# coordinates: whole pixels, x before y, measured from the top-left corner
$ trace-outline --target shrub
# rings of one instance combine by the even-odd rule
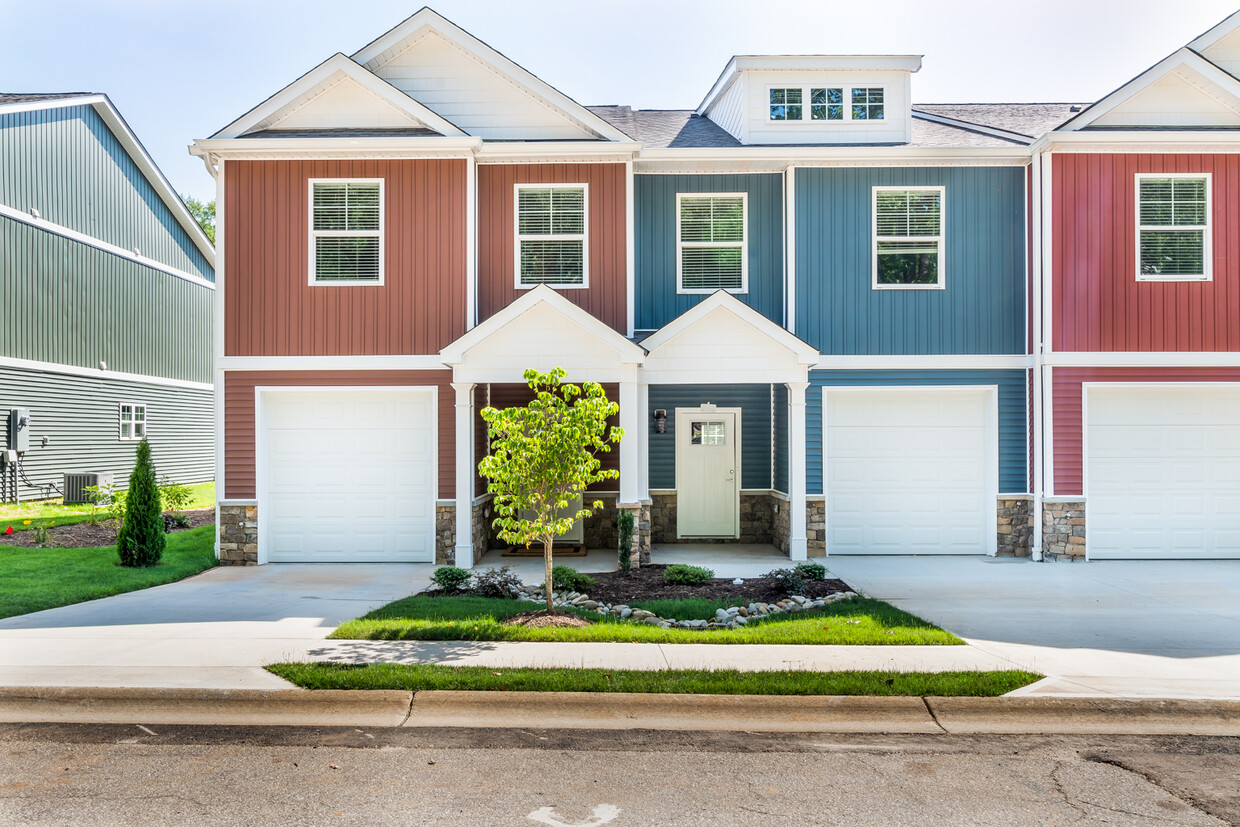
[[[30,532],[31,538],[35,545],[42,547],[48,544],[50,540],[49,525],[41,523],[36,523],[31,527]]]
[[[664,579],[666,583],[684,585],[700,585],[706,583],[714,577],[713,570],[695,566],[680,564],[675,564],[667,567],[664,571]]]
[[[436,569],[431,575],[432,580],[442,591],[462,591],[474,575],[471,571],[453,566],[446,566]]]
[[[184,511],[192,501],[193,497],[189,487],[172,481],[167,477],[161,477],[159,491],[164,510],[176,512]]]
[[[491,569],[480,571],[474,575],[472,585],[469,590],[471,594],[481,597],[502,598],[514,598],[521,585],[521,579],[506,566],[499,569]]]
[[[191,527],[192,522],[189,516],[183,513],[164,515],[165,533],[171,532],[173,529],[180,528],[182,529]]]
[[[129,567],[149,567],[158,565],[166,544],[164,525],[155,469],[152,461],[149,443],[144,438],[138,445],[136,463],[130,477],[123,522],[118,533],[117,550],[121,565]]]
[[[795,570],[799,572],[806,581],[820,581],[825,580],[828,573],[826,567],[819,563],[813,562],[804,562],[796,565]]]
[[[618,553],[621,572],[628,573],[631,568],[631,561],[632,541],[635,519],[633,512],[623,508],[619,513],[617,525],[618,529]]]
[[[555,565],[552,570],[552,582],[553,590],[559,592],[570,591],[584,592],[595,583],[593,578],[570,567],[562,565]]]
[[[786,595],[794,594],[804,589],[805,579],[803,573],[797,568],[788,568],[774,569],[763,576],[773,579],[779,590]]]

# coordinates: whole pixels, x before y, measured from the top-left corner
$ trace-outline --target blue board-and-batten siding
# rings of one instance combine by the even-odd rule
[[[766,384],[744,385],[650,385],[649,390],[649,404],[650,426],[648,452],[649,462],[649,487],[658,490],[676,489],[676,454],[675,450],[676,408],[695,408],[708,403],[721,408],[741,408],[741,437],[742,489],[771,489],[772,427],[771,386]],[[660,434],[655,431],[653,413],[657,408],[667,411],[667,432]],[[777,446],[776,465],[787,463],[787,439]],[[777,409],[777,416],[787,417],[787,409]]]
[[[779,324],[783,324],[783,186],[781,174],[640,174],[635,176],[635,327],[639,330],[656,330],[702,301],[704,294],[677,294],[677,193],[747,193],[748,292],[735,294],[738,299]]]
[[[143,256],[213,281],[212,266],[114,134],[92,106],[73,106],[0,114],[0,204],[28,213],[35,208],[43,219],[127,250],[139,249]]]
[[[215,291],[209,286],[179,278],[131,260],[4,216],[0,218],[0,356],[31,361],[96,369],[104,362],[110,371],[202,383],[211,383],[212,311]]]
[[[1020,167],[959,167],[893,168],[805,168],[796,170],[795,191],[796,335],[828,355],[936,354],[1018,354],[1024,352],[1026,279],[1024,169]],[[945,251],[942,266],[944,290],[873,289],[873,190],[877,186],[944,186]]]
[[[806,393],[807,443],[807,494],[822,495],[823,488],[823,388],[833,386],[868,386],[881,387],[906,386],[996,386],[998,390],[998,435],[999,493],[1023,493],[1028,491],[1027,406],[1027,372],[1019,370],[916,370],[814,371],[810,373],[810,386]]]

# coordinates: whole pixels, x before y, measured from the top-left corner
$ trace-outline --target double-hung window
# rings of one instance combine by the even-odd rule
[[[582,288],[588,286],[588,189],[586,184],[516,185],[516,236],[515,254],[516,288],[527,288],[542,284],[560,288]]]
[[[677,194],[677,276],[679,293],[707,293],[722,289],[737,293],[747,292],[748,266],[746,216],[747,195],[743,193],[722,194]]]
[[[310,184],[310,219],[309,280],[311,285],[378,285],[383,283],[383,181],[379,179],[311,179]]]
[[[874,219],[874,263],[873,286],[877,288],[912,288],[931,289],[943,287],[944,229],[944,187],[875,187],[873,191]]]
[[[145,438],[147,433],[147,425],[146,406],[142,404],[123,403],[119,404],[119,428],[118,435],[120,440],[140,440]]]
[[[1205,174],[1137,174],[1136,179],[1138,280],[1207,280],[1211,278],[1210,233],[1210,177]]]

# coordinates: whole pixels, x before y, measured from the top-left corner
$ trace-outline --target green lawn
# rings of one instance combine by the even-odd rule
[[[529,628],[503,625],[502,620],[521,612],[537,609],[539,604],[512,600],[472,597],[442,597],[414,596],[393,602],[338,628],[330,637],[348,639],[620,642],[743,644],[958,645],[964,642],[948,632],[881,601],[864,598],[854,598],[834,603],[823,609],[779,616],[731,630],[664,629],[580,610],[577,614],[599,621],[586,628]]]
[[[92,505],[64,505],[59,497],[55,499],[28,501],[17,504],[0,504],[0,532],[11,525],[15,531],[27,530],[37,523],[49,523],[53,521],[58,525],[70,525],[87,521],[100,510]],[[215,482],[207,482],[188,486],[193,498],[187,509],[197,509],[215,506]]]
[[[664,618],[674,618],[679,620],[708,619],[714,617],[718,609],[734,606],[747,606],[751,601],[738,597],[719,600],[701,599],[701,598],[634,601],[628,604],[630,607],[644,609]]]
[[[741,672],[733,670],[704,671],[692,670],[636,671],[593,669],[564,669],[464,667],[396,664],[355,665],[324,663],[278,663],[265,668],[304,689],[392,689],[414,691],[437,690],[550,691],[764,695],[841,695],[941,697],[952,696],[992,697],[1002,695],[1041,679],[1039,674],[1017,671],[917,673],[848,671],[840,672]]]
[[[170,534],[161,563],[157,567],[133,569],[119,566],[115,546],[97,548],[40,548],[0,547],[0,618],[23,614],[146,588],[178,580],[214,566],[214,526],[205,527]]]

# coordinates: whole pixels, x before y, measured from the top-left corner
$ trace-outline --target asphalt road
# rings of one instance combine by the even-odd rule
[[[529,825],[1048,825],[1240,825],[1240,738],[1099,736],[829,736],[631,731],[326,729],[33,724],[0,726],[0,824],[7,825]]]

